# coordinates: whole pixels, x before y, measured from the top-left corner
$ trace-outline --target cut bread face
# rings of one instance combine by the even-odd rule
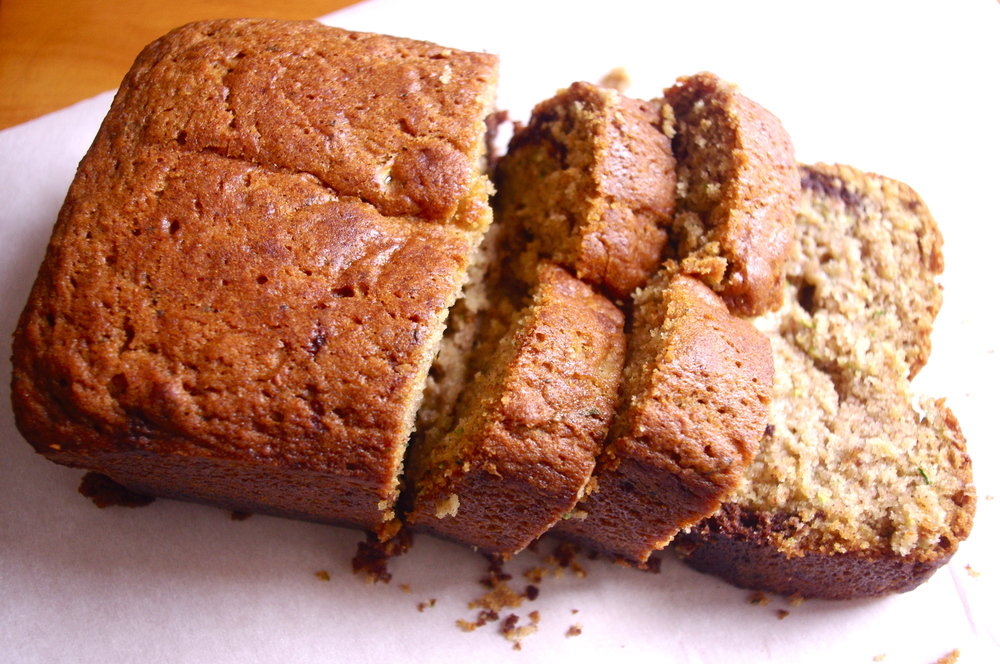
[[[553,532],[623,561],[644,564],[652,552],[665,546],[681,528],[698,522],[718,508],[721,501],[739,486],[744,470],[753,458],[766,425],[772,385],[772,353],[766,337],[747,322],[730,314],[721,298],[701,282],[667,268],[635,296],[634,322],[628,337],[628,355],[624,372],[622,401],[587,494]]]
[[[531,301],[515,315],[510,328],[494,345],[473,346],[469,366],[482,366],[462,392],[446,432],[442,426],[413,447],[406,471],[413,485],[413,506],[407,517],[408,526],[476,547],[480,551],[507,557],[523,549],[572,508],[588,482],[616,405],[625,349],[622,313],[608,300],[555,264],[541,263]]]
[[[513,273],[530,283],[539,259],[547,259],[565,267],[582,280],[603,289],[615,300],[625,300],[653,274],[660,265],[673,210],[675,195],[674,161],[671,150],[669,109],[659,102],[645,102],[627,98],[616,91],[578,82],[535,107],[529,123],[515,133],[497,169],[496,219],[509,233],[504,243],[514,248]]]
[[[758,321],[774,346],[775,388],[767,432],[739,490],[717,514],[678,536],[678,551],[690,565],[744,587],[828,599],[876,596],[913,589],[947,561],[971,529],[976,499],[971,466],[959,424],[943,401],[913,395],[909,382],[929,357],[931,325],[942,301],[936,277],[943,269],[940,231],[920,197],[904,184],[844,166],[802,166],[802,201],[796,224],[796,239],[789,262],[786,303],[781,310]]]
[[[663,94],[674,116],[673,152],[677,161],[677,205],[670,233],[670,253],[687,273],[698,276],[720,294],[734,313],[752,317],[781,306],[784,289],[784,263],[791,246],[791,230],[798,204],[800,185],[792,142],[778,119],[763,107],[738,92],[734,86],[705,71],[680,80]]]
[[[386,36],[344,31],[310,22],[227,20],[182,26],[144,49],[127,75],[94,143],[79,167],[15,336],[12,393],[18,427],[29,442],[53,461],[97,471],[140,493],[201,501],[234,509],[358,526],[388,537],[398,525],[394,510],[405,447],[449,307],[458,297],[474,252],[491,220],[488,180],[481,171],[486,117],[492,108],[497,72],[496,57]]]

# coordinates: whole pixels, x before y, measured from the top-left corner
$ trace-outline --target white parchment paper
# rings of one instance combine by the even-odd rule
[[[486,562],[474,551],[419,535],[410,553],[390,562],[391,583],[370,585],[349,570],[360,532],[259,516],[235,522],[226,511],[161,499],[142,509],[97,508],[76,491],[83,472],[54,465],[34,453],[16,431],[9,402],[9,349],[0,353],[0,662],[554,662],[845,662],[928,663],[957,648],[964,662],[1000,662],[997,447],[996,413],[1000,408],[997,309],[1000,166],[1000,4],[993,0],[924,3],[845,0],[835,3],[779,2],[600,2],[373,0],[322,19],[328,24],[434,41],[457,48],[494,51],[502,57],[500,107],[525,120],[533,104],[575,80],[596,80],[617,66],[630,72],[633,96],[652,97],[680,75],[713,69],[779,116],[793,137],[800,161],[844,162],[902,180],[924,195],[946,238],[945,306],[938,319],[931,362],[917,379],[919,390],[948,399],[968,438],[979,495],[976,528],[949,565],[916,591],[878,600],[750,603],[751,593],[691,571],[664,552],[660,574],[645,573],[598,561],[579,559],[586,577],[567,570],[559,575],[544,561],[551,544],[520,555],[506,567],[517,591],[529,584],[521,572],[539,566],[548,568],[537,599],[513,610],[526,625],[530,611],[538,611],[538,630],[515,652],[493,623],[471,633],[458,629],[456,619],[476,619],[467,602],[481,595]],[[6,349],[72,175],[111,101],[111,92],[0,133],[0,336]]]

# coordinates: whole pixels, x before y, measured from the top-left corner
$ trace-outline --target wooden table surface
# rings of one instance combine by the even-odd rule
[[[18,124],[116,87],[143,46],[175,27],[194,20],[230,17],[316,18],[353,4],[355,0],[0,0],[0,130]]]

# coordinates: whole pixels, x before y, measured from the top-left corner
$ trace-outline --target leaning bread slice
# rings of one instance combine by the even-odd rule
[[[391,533],[403,455],[448,309],[460,293],[471,256],[490,221],[487,180],[480,170],[487,114],[491,109],[497,74],[497,58],[414,41],[329,28],[313,22],[230,20],[190,24],[147,46],[128,74],[69,191],[14,340],[12,396],[18,427],[39,452],[59,463],[99,471],[136,491]]]
[[[730,314],[721,298],[699,280],[665,269],[637,294],[622,388],[623,398],[587,494],[553,531],[598,551],[629,562],[644,564],[651,552],[666,546],[680,529],[698,522],[718,508],[722,499],[738,487],[745,467],[753,458],[765,427],[772,386],[772,353],[766,337],[747,322]]]
[[[579,82],[535,106],[529,123],[515,133],[497,169],[496,219],[506,233],[505,244],[511,248],[513,273],[530,283],[539,258],[553,260],[587,283],[602,287],[616,299],[625,300],[653,274],[660,264],[675,201],[675,174],[670,138],[662,128],[672,131],[668,110],[662,104],[629,99],[617,91]]]
[[[676,127],[672,145],[677,163],[677,205],[670,238],[671,251],[686,272],[698,276],[720,293],[732,311],[748,317],[779,308],[783,294],[783,265],[791,246],[792,228],[799,197],[799,181],[792,142],[778,119],[763,107],[739,93],[734,86],[705,71],[680,80],[663,94],[672,109]]]
[[[970,464],[958,421],[942,401],[921,398],[915,404],[909,382],[928,358],[930,328],[942,300],[935,278],[943,269],[940,232],[920,197],[902,183],[842,166],[802,167],[803,193],[783,310],[761,322],[770,337],[775,352],[775,391],[767,433],[739,491],[713,516],[677,538],[679,552],[690,565],[744,587],[835,600],[911,590],[947,561],[970,530],[976,502]]]
[[[532,300],[517,316],[511,328],[482,362],[484,369],[467,385],[457,406],[451,430],[434,440],[433,433],[413,447],[406,471],[413,484],[413,507],[406,520],[410,527],[474,546],[487,553],[509,556],[524,548],[572,508],[589,480],[616,405],[625,349],[622,314],[611,302],[555,264],[541,264]]]

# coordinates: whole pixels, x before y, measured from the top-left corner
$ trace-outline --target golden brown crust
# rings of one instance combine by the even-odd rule
[[[738,93],[735,88],[709,72],[682,78],[664,94],[673,111],[677,126],[672,146],[678,163],[677,209],[670,242],[685,271],[698,276],[720,293],[733,312],[750,317],[780,307],[783,295],[784,263],[791,245],[791,229],[798,203],[800,184],[792,142],[778,119],[758,104]]]
[[[908,381],[928,358],[930,329],[942,299],[935,279],[942,269],[940,232],[926,207],[909,186],[846,166],[802,166],[803,197],[796,223],[796,239],[789,265],[786,306],[771,319],[763,322],[775,352],[775,391],[768,430],[744,483],[720,512],[677,537],[678,549],[690,565],[743,586],[782,593],[833,599],[874,596],[913,589],[946,563],[971,530],[976,501],[971,464],[959,424],[943,400],[915,399]]]
[[[406,522],[415,528],[466,543],[488,553],[512,555],[538,537],[572,507],[589,479],[615,409],[625,349],[622,314],[611,302],[554,264],[542,264],[533,300],[490,358],[490,366],[465,390],[454,429],[430,449],[409,460],[408,473],[415,480],[415,505]]]
[[[623,400],[595,472],[596,488],[580,502],[571,517],[557,525],[556,532],[610,555],[643,564],[653,550],[664,547],[681,528],[697,522],[717,509],[722,499],[738,486],[745,467],[752,459],[765,426],[772,385],[771,350],[766,338],[747,322],[730,315],[721,299],[697,279],[665,271],[637,296],[634,328],[628,336],[629,348],[623,385]]]
[[[899,558],[878,551],[823,552],[810,550],[792,558],[775,546],[775,534],[786,530],[789,526],[779,515],[745,510],[735,504],[725,504],[720,511],[691,530],[678,536],[675,547],[678,555],[694,569],[717,576],[739,587],[801,597],[839,600],[880,596],[912,590],[924,582],[951,558],[955,548],[928,562],[915,557]]]
[[[489,221],[485,182],[478,172],[482,135],[496,73],[496,59],[406,40],[337,30],[309,22],[234,20],[186,25],[149,46],[136,60],[71,188],[15,337],[12,394],[19,429],[38,451],[60,463],[93,469],[142,491],[384,531],[391,523],[403,448],[444,317],[461,287],[470,253]]]
[[[669,138],[662,133],[663,118],[661,105],[630,99],[615,91],[585,83],[576,83],[535,107],[529,124],[513,136],[507,154],[498,165],[496,206],[498,223],[511,230],[511,242],[523,244],[519,251],[522,271],[531,274],[539,257],[548,258],[573,271],[578,278],[595,285],[604,286],[614,298],[625,299],[648,280],[660,263],[675,199],[674,163]]]

